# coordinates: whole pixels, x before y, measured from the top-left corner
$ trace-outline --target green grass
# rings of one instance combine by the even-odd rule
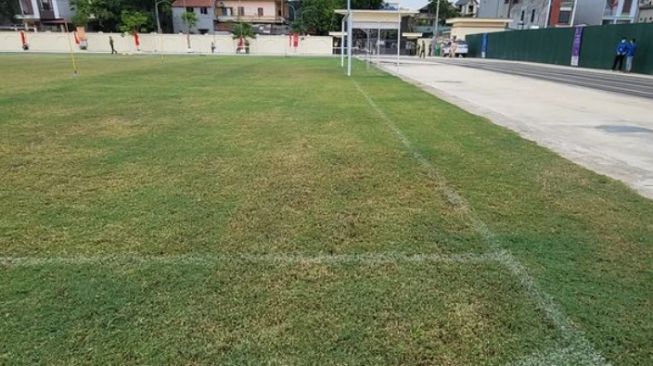
[[[2,55],[3,87],[0,91],[0,286],[0,364],[388,364],[499,365],[541,358],[546,365],[559,354],[564,365],[584,362],[561,351],[569,346],[568,333],[552,322],[523,283],[502,261],[491,259],[493,249],[469,214],[469,210],[492,231],[498,244],[523,264],[541,293],[548,294],[595,350],[615,365],[653,364],[653,204],[622,184],[579,167],[505,129],[463,111],[379,71],[355,64],[353,81],[343,76],[336,59],[215,57],[81,57],[79,77],[70,77],[69,60],[63,56]],[[412,145],[409,149],[385,123],[354,83],[365,92]],[[466,201],[465,208],[449,201],[444,192],[454,188]],[[414,158],[421,154],[446,181],[435,179],[433,169]],[[488,260],[456,261],[461,256]]]

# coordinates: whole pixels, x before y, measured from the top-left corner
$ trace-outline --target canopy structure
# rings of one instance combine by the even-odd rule
[[[418,12],[398,8],[398,10],[363,10],[341,9],[334,10],[336,14],[344,15],[341,25],[341,31],[346,39],[347,43],[347,75],[351,77],[352,42],[352,38],[353,29],[363,29],[367,30],[376,29],[377,31],[384,30],[397,30],[397,62],[399,64],[401,32],[401,18],[407,16],[412,16]],[[344,66],[344,51],[341,46],[341,66]],[[347,25],[345,32],[345,21]]]

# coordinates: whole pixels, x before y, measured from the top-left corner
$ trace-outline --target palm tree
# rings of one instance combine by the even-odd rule
[[[236,23],[232,29],[233,39],[239,39],[239,47],[244,46],[247,41],[247,37],[248,38],[256,39],[256,35],[250,23]]]

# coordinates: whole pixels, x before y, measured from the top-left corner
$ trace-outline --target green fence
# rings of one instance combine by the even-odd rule
[[[488,58],[535,62],[563,65],[570,65],[572,42],[574,34],[574,28],[551,28],[549,29],[512,31],[489,33],[486,56]],[[638,47],[633,64],[633,72],[653,74],[653,24],[649,23],[629,24],[594,26],[589,26],[584,28],[580,55],[579,66],[584,67],[606,69],[611,68],[617,44],[621,37],[636,38]],[[475,34],[466,36],[466,40],[469,45],[469,57],[481,57],[482,34]]]

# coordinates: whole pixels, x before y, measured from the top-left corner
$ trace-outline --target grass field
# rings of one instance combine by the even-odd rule
[[[335,58],[195,57],[125,57],[89,56],[80,58],[81,77],[71,77],[66,56],[0,55],[0,141],[0,365],[158,364],[539,365],[653,365],[653,204],[620,183],[585,170],[503,128],[461,110],[377,70],[356,63],[352,80],[344,77]]]

